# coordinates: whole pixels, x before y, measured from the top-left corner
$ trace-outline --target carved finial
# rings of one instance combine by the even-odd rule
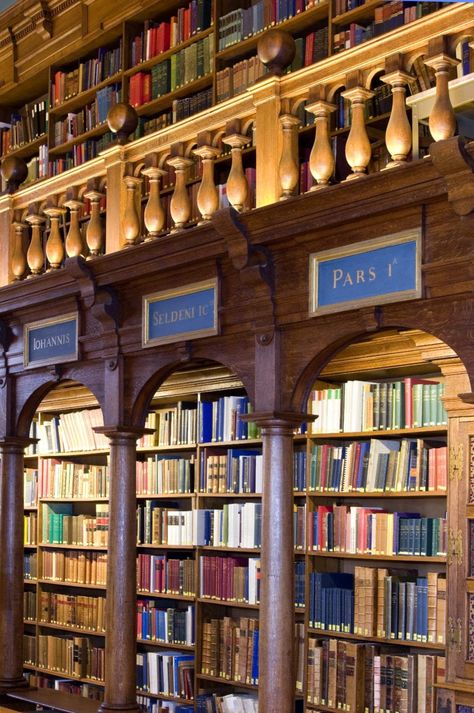
[[[28,175],[28,169],[24,160],[17,157],[7,157],[2,161],[1,168],[2,174],[7,184],[7,192],[11,194],[18,190],[20,184],[24,182]]]
[[[277,76],[281,76],[292,62],[294,58],[296,50],[295,40],[291,34],[283,30],[277,29],[270,29],[259,38],[257,46],[257,54],[262,63],[268,68],[271,75]]]
[[[109,127],[112,132],[117,134],[117,140],[119,145],[123,145],[127,143],[129,135],[134,133],[138,124],[138,116],[136,111],[130,104],[122,103],[117,103],[109,109],[107,116],[107,122]]]

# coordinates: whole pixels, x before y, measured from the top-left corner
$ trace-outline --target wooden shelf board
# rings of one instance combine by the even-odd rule
[[[195,595],[176,594],[168,593],[162,593],[150,591],[142,590],[137,590],[137,596],[142,597],[148,597],[169,599],[173,599],[181,601],[185,601],[194,602],[196,599]]]
[[[35,619],[23,619],[23,624],[26,625],[35,625],[37,624],[37,620]]]
[[[7,157],[13,157],[25,159],[31,157],[38,152],[40,146],[46,143],[47,139],[47,134],[43,134],[32,141],[21,145],[12,149],[2,156],[2,160]]]
[[[438,556],[404,555],[386,555],[362,554],[335,552],[310,551],[306,552],[309,556],[318,557],[342,559],[349,559],[374,560],[385,561],[410,562],[435,563],[441,563],[445,564],[447,559],[446,556]]]
[[[106,585],[96,584],[90,584],[57,580],[53,580],[41,578],[36,581],[40,584],[67,587],[87,589],[106,590]]]
[[[225,448],[239,446],[243,448],[250,446],[262,446],[262,439],[240,439],[238,440],[223,441],[201,442],[198,445],[201,447],[221,447]]]
[[[259,610],[259,604],[248,604],[250,603],[236,601],[215,599],[208,597],[198,597],[197,600],[199,603],[213,605],[223,606],[237,608]]]
[[[149,454],[159,453],[187,451],[191,451],[196,449],[197,445],[196,442],[192,444],[185,444],[167,445],[144,447],[137,447],[137,453],[144,454],[151,453]]]
[[[179,704],[192,704],[194,699],[187,699],[160,693],[151,692],[138,689],[136,691],[137,695],[140,695],[152,698],[163,700],[171,701],[175,702]]]
[[[213,78],[211,74],[208,74],[177,88],[172,92],[163,95],[141,106],[135,107],[136,111],[139,116],[149,116],[164,110],[170,107],[174,99],[182,98],[205,89],[212,86]]]
[[[61,103],[49,108],[49,117],[65,115],[78,109],[93,101],[95,98],[97,91],[107,86],[121,81],[122,77],[122,71],[120,70],[103,81],[86,90],[83,91],[70,98]]]
[[[29,506],[24,506],[24,511],[37,511],[37,506],[31,505],[27,505]]]
[[[228,552],[258,554],[260,553],[260,548],[236,548],[220,546],[197,546],[200,550],[204,551],[221,552]]]
[[[98,701],[68,693],[45,688],[24,688],[11,691],[7,695],[14,699],[32,703],[66,713],[97,713]],[[37,666],[24,666],[30,668],[37,671]]]
[[[186,644],[165,642],[157,640],[143,639],[137,638],[137,643],[139,644],[156,647],[173,649],[193,652],[195,650],[195,646]]]
[[[49,148],[49,156],[61,155],[70,151],[76,145],[83,143],[87,140],[103,135],[110,130],[107,123],[103,122],[92,129],[86,131],[68,141],[53,147]]]
[[[383,0],[366,0],[365,3],[349,11],[336,16],[332,19],[332,23],[336,25],[339,24],[347,24],[363,19],[373,19],[373,12],[376,7],[383,5]]]
[[[107,551],[107,546],[78,545],[68,544],[39,543],[38,548],[58,549],[75,550],[100,551]]]
[[[168,493],[164,494],[162,493],[160,494],[142,494],[136,495],[136,500],[154,500],[187,499],[192,499],[195,497],[195,493]]]
[[[440,651],[444,651],[446,647],[444,644],[422,642],[394,639],[390,639],[361,635],[352,633],[338,632],[320,629],[312,627],[307,628],[308,633],[328,637],[375,643],[405,646],[416,648],[420,648]]]
[[[257,690],[258,686],[255,684],[250,684],[229,679],[222,678],[217,676],[213,676],[208,674],[196,673],[196,679],[204,680],[227,685],[249,689],[253,690]]]
[[[315,22],[326,17],[328,13],[328,2],[324,0],[323,1],[286,20],[272,25],[274,27],[281,27],[292,34],[298,33],[306,28],[309,29]],[[220,51],[216,55],[216,59],[228,61],[245,55],[256,49],[258,41],[261,36],[268,28],[267,27],[259,32],[239,42],[233,44]]]
[[[39,582],[38,581],[37,579],[30,579],[24,578],[24,585],[35,585]]]
[[[178,550],[176,551],[185,550],[194,550],[196,546],[194,545],[181,545],[159,544],[138,544],[135,546],[139,549],[151,549],[149,548],[155,549]]]
[[[65,451],[55,452],[41,453],[35,454],[34,457],[38,457],[44,459],[66,459],[76,457],[84,457],[101,455],[105,455],[109,454],[109,449],[100,449],[94,450],[84,449],[86,450],[72,451]]]
[[[91,678],[83,678],[76,675],[59,670],[45,668],[37,665],[33,668],[40,672],[62,677],[70,678],[71,680],[81,682],[95,685],[104,687],[106,682]]]
[[[49,497],[47,498],[40,498],[39,501],[41,503],[85,503],[108,502],[110,498],[104,497],[86,497],[70,496],[72,497],[60,498]]]
[[[200,499],[205,499],[209,498],[218,499],[230,499],[228,498],[237,499],[259,499],[262,497],[262,493],[210,493],[198,492],[197,494]]]
[[[44,628],[63,631],[86,635],[84,636],[100,637],[105,638],[105,631],[94,631],[89,629],[78,627],[71,626],[66,624],[60,624],[49,622],[45,622],[40,620],[37,623],[39,627]]]
[[[350,439],[390,438],[394,436],[417,437],[421,435],[434,435],[445,436],[447,433],[447,426],[427,426],[408,429],[391,429],[372,431],[342,432],[324,433],[312,433],[308,435],[309,440]]]
[[[147,60],[142,61],[133,67],[126,69],[123,74],[127,77],[130,77],[142,71],[148,71],[158,64],[159,64],[186,47],[212,34],[214,28],[211,27],[193,35],[188,39],[161,53]]]
[[[308,496],[315,498],[367,498],[369,499],[380,498],[384,499],[389,498],[447,498],[447,491],[442,491],[433,492],[427,491],[405,491],[401,492],[397,491],[383,492],[364,492],[316,491],[308,491]]]

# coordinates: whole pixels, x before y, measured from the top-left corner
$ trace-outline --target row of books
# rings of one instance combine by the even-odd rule
[[[119,45],[112,49],[98,48],[97,56],[82,62],[73,69],[67,72],[59,70],[55,72],[51,86],[51,106],[54,107],[108,79],[122,69],[122,44],[121,39]]]
[[[260,433],[255,423],[241,420],[240,415],[251,413],[252,409],[248,396],[223,396],[214,401],[201,401],[199,405],[198,426],[199,442],[217,442],[258,438]]]
[[[370,23],[368,26],[359,24],[355,22],[350,23],[347,29],[334,33],[333,40],[333,49],[334,53],[349,49],[371,39],[375,36],[382,34],[391,30],[386,21]],[[412,18],[403,20],[401,14],[393,15],[388,22],[392,22],[396,21],[398,26],[404,25],[416,19],[413,7],[404,7],[405,18],[411,17]],[[409,81],[409,89],[412,94],[420,91],[420,87],[414,90],[412,89],[417,87],[418,75],[413,85]],[[422,70],[423,74],[429,74],[426,70]],[[420,82],[421,87],[424,82]]]
[[[194,698],[194,655],[179,653],[175,651],[165,651],[163,652],[155,652],[137,653],[136,657],[137,665],[137,689],[147,692],[183,698],[190,700]]]
[[[34,621],[36,620],[36,591],[25,590],[23,593],[23,617],[25,620]]]
[[[219,601],[242,602],[249,604],[258,604],[260,600],[260,559],[251,557],[247,558],[209,556],[205,555],[199,558],[200,586],[200,596],[205,598],[214,599]]]
[[[48,147],[46,143],[41,145],[38,150],[38,155],[32,157],[27,163],[27,177],[24,183],[30,183],[48,176],[48,165],[49,167],[48,158]]]
[[[157,22],[146,20],[142,31],[131,40],[131,66],[133,67],[142,62],[150,59],[186,41],[196,34],[210,27],[212,12],[212,0],[191,0],[187,6],[178,8],[176,16],[172,16],[169,21]]]
[[[24,580],[37,580],[38,569],[37,565],[38,561],[36,552],[31,552],[25,551],[23,557],[23,564]]]
[[[137,600],[137,638],[141,640],[147,640],[191,646],[195,644],[195,608],[192,604],[183,609],[161,606],[155,600]]]
[[[41,542],[49,544],[64,544],[105,547],[108,542],[109,517],[108,504],[104,503],[95,503],[95,515],[83,514],[73,515],[73,504],[56,503],[52,505],[42,504],[42,533]]]
[[[74,676],[102,681],[104,680],[105,664],[105,649],[94,644],[91,639],[81,636],[75,636],[71,638],[38,634],[38,656],[37,663],[39,667]]]
[[[445,674],[445,657],[418,654],[384,653],[378,645],[362,644],[332,639],[324,640],[309,638],[307,674],[307,701],[312,704],[355,713],[361,710],[412,713],[435,713],[435,689],[433,684],[443,682]]]
[[[226,48],[266,29],[272,25],[282,22],[318,4],[320,0],[285,0],[281,1],[271,0],[252,0],[248,7],[232,10],[219,18],[219,52]]]
[[[262,454],[254,450],[229,449],[226,453],[212,454],[207,451],[201,451],[200,484],[200,491],[204,493],[262,493],[263,466]]]
[[[105,613],[106,599],[102,596],[86,596],[59,592],[41,591],[39,595],[40,607],[40,620],[47,623],[51,623],[67,627],[79,628],[93,632],[105,632]]]
[[[108,498],[110,475],[107,466],[103,466],[75,463],[69,461],[46,458],[38,460],[38,499],[49,498]]]
[[[327,386],[314,390],[310,397],[311,412],[317,417],[311,427],[312,433],[331,432],[353,432],[439,426],[447,424],[447,416],[442,400],[444,393],[444,384],[436,381],[411,377],[406,377],[403,381],[377,382],[368,382],[356,380],[349,381],[339,386]]]
[[[48,128],[48,101],[47,96],[39,98],[32,102],[24,105],[21,110],[11,114],[10,120],[7,124],[1,123],[1,154],[5,155],[9,152],[42,136],[46,135]]]
[[[342,505],[327,506],[319,505],[315,511],[308,514],[307,546],[309,550],[347,553],[385,555],[432,556],[444,556],[447,551],[447,532],[446,517],[422,517],[419,513],[387,512],[381,508],[353,507]]]
[[[97,433],[92,429],[103,426],[103,418],[101,409],[83,409],[85,410],[62,413],[49,419],[43,418],[38,421],[33,421],[32,438],[38,438],[37,451],[39,453],[83,451],[102,449],[108,449],[108,438],[102,434]]]
[[[212,70],[213,42],[212,34],[177,51],[168,58],[155,65],[150,72],[140,71],[131,76],[129,86],[129,101],[132,106],[138,107],[190,83],[201,77],[208,75]]]
[[[24,515],[24,537],[23,539],[24,545],[33,546],[37,544],[37,528],[38,518],[36,512],[26,512]]]
[[[33,507],[37,505],[38,485],[38,471],[31,468],[25,468],[24,472],[23,489],[23,501],[24,507]]]
[[[95,100],[76,113],[69,112],[63,120],[56,121],[54,125],[54,138],[55,146],[59,146],[64,143],[71,141],[75,138],[86,132],[94,129],[98,126],[106,122],[108,113],[111,107],[121,101],[121,86],[119,83],[104,87],[96,92]]]
[[[158,446],[179,445],[191,445],[196,444],[197,432],[198,407],[196,402],[190,402],[178,401],[176,405],[153,410],[148,413],[145,425],[146,429],[153,429],[153,433],[144,435],[138,440],[137,445],[140,448],[150,448]]]
[[[92,683],[80,683],[67,678],[51,678],[37,673],[25,672],[24,675],[26,676],[30,686],[34,688],[43,688],[52,689],[94,700],[102,701],[104,689]]]
[[[324,26],[309,33],[304,36],[295,39],[295,56],[291,66],[291,71],[296,71],[302,68],[313,64],[328,57],[328,27]]]
[[[213,103],[213,88],[209,88],[180,99],[174,99],[172,102],[172,122],[173,124],[190,117],[202,111],[209,109]]]
[[[309,492],[432,492],[447,491],[447,446],[435,446],[421,439],[386,440],[373,439],[369,441],[359,441],[336,446],[327,444],[313,446],[311,452],[309,483]]]
[[[41,576],[43,580],[92,585],[106,586],[107,564],[107,554],[95,552],[61,551],[46,550],[41,551]]]
[[[246,684],[258,685],[258,677],[259,673],[258,664],[259,636],[258,619],[242,617],[237,621],[228,616],[221,619],[214,618],[203,622],[202,627],[201,668],[203,674],[209,675]]]
[[[417,642],[445,644],[446,606],[446,579],[433,571],[424,576],[417,576],[417,573],[399,571],[389,574],[388,570],[356,566],[354,573],[310,573],[309,623],[311,627],[332,632],[352,633],[374,637]]]
[[[171,558],[165,555],[139,553],[137,557],[137,590],[142,592],[173,594],[195,597],[195,561],[191,558]]]
[[[78,144],[74,145],[71,151],[65,153],[63,157],[48,161],[48,173],[49,177],[58,175],[70,169],[81,165],[86,162],[95,158],[113,144],[116,139],[115,135],[110,132],[106,132],[97,139],[90,139]]]
[[[223,695],[212,693],[204,693],[196,696],[196,713],[258,713],[258,702],[257,695],[252,693],[232,693]]]
[[[266,74],[267,70],[265,66],[261,61],[258,56],[254,56],[247,59],[242,60],[216,73],[216,94],[217,102],[221,102],[244,92],[249,87],[256,83],[258,79],[262,77]]]
[[[136,489],[137,495],[171,494],[175,493],[186,494],[193,492],[194,482],[194,463],[192,458],[184,458],[177,456],[162,456],[157,455],[148,457],[145,461],[136,461]]]

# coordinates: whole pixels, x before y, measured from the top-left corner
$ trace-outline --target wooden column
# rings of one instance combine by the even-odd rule
[[[281,111],[280,90],[280,81],[278,77],[271,76],[263,79],[247,89],[253,96],[254,105],[256,109],[255,127],[256,135],[256,207],[261,207],[278,201],[281,194],[279,171],[279,165],[282,148],[282,134],[279,121]]]
[[[296,675],[294,597],[293,493],[293,432],[303,419],[298,413],[252,413],[252,419],[262,427],[263,473],[260,613],[259,666],[259,713],[293,713],[294,706]]]
[[[381,80],[391,86],[392,90],[392,107],[390,117],[387,125],[385,139],[387,148],[391,156],[391,160],[386,168],[391,168],[401,166],[406,166],[411,148],[411,143],[412,135],[411,126],[407,115],[405,99],[406,86],[412,77],[407,73],[399,69],[381,76]]]
[[[12,688],[27,685],[23,675],[23,500],[24,447],[31,443],[30,439],[17,437],[6,437],[0,441],[0,540],[2,544],[0,551],[0,692],[5,692]]]
[[[144,430],[118,426],[112,427],[105,426],[96,430],[109,438],[110,448],[109,539],[107,569],[105,658],[106,675],[104,701],[100,707],[101,711],[123,711],[138,712],[140,709],[136,701],[136,485],[136,440]]]

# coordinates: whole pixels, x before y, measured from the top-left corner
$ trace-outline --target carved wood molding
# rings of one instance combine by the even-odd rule
[[[430,145],[430,153],[434,166],[445,181],[448,194],[448,200],[456,214],[462,216],[467,215],[474,210],[474,159],[466,149],[465,141],[461,137],[457,136]]]
[[[263,346],[270,344],[273,339],[275,328],[274,281],[274,272],[271,251],[263,245],[255,245],[251,243],[245,227],[240,221],[238,212],[231,207],[217,212],[214,216],[212,222],[218,234],[225,240],[229,257],[235,269],[239,271],[241,282],[253,291],[254,297],[258,305],[254,322],[257,342]]]

